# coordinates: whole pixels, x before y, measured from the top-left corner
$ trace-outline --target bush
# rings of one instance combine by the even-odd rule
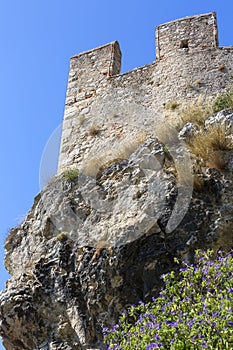
[[[174,271],[162,276],[162,278],[167,287],[161,291],[159,296],[150,303],[146,304],[141,302],[138,306],[133,306],[126,312],[121,315],[119,323],[110,330],[106,328],[104,329],[105,337],[105,341],[108,345],[108,349],[121,350],[119,349],[133,350],[137,349],[144,350],[155,349],[186,350],[213,349],[217,350],[224,349],[233,349],[233,254],[224,255],[219,253],[215,261],[213,259],[213,252],[209,251],[205,253],[197,252],[197,263],[194,265],[184,265],[179,271],[179,277],[175,275]]]
[[[224,109],[231,108],[233,107],[233,90],[229,90],[225,93],[219,94],[216,98],[213,104],[213,109],[215,113],[216,113]]]
[[[78,169],[69,169],[65,170],[62,174],[62,179],[66,181],[72,181],[76,179],[78,177],[79,173]]]

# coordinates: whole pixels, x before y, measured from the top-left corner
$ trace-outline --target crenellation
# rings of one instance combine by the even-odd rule
[[[131,122],[135,124],[133,117],[127,117],[125,124],[119,133],[114,121],[113,122],[115,131],[111,133],[106,119],[111,113],[111,104],[122,106],[129,104],[133,104],[147,108],[155,112],[156,116],[153,120],[148,121],[152,126],[158,115],[164,117],[166,113],[165,106],[170,100],[179,103],[185,100],[196,98],[201,95],[211,98],[224,91],[233,85],[233,47],[218,47],[217,22],[215,13],[206,14],[188,17],[160,25],[156,29],[156,61],[120,75],[121,53],[118,42],[114,42],[92,50],[82,53],[71,58],[71,62],[68,83],[58,170],[59,173],[67,168],[80,166],[90,153],[98,153],[101,148],[105,148],[109,140],[114,136],[119,139],[127,134],[127,126]],[[100,130],[98,137],[89,136],[89,131],[92,126],[97,126]]]
[[[212,13],[195,16],[187,17],[174,21],[170,22],[157,26],[156,31],[156,40],[157,44],[156,49],[156,56],[157,60],[166,58],[167,56],[174,55],[179,51],[188,51],[209,49],[218,48],[218,34],[216,17],[216,13],[214,12]]]

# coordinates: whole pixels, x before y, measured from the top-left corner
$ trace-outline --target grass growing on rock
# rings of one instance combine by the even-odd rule
[[[224,255],[220,252],[217,258],[214,259],[212,250],[203,253],[197,252],[197,263],[193,265],[183,264],[179,271],[179,276],[175,275],[174,271],[162,276],[166,286],[160,293],[158,297],[147,304],[141,302],[137,305],[132,306],[125,312],[121,316],[118,323],[111,329],[104,328],[105,341],[108,345],[108,350],[112,349],[119,350],[134,350],[138,349],[143,350],[158,349],[165,350],[193,350],[210,349],[214,350],[227,349],[233,349],[233,254]]]
[[[177,101],[170,101],[165,104],[165,109],[168,110],[175,110],[179,105]]]
[[[64,231],[60,233],[56,236],[56,241],[63,241],[68,239],[68,233]]]
[[[92,125],[89,130],[88,133],[90,136],[96,136],[100,134],[101,130],[101,129],[100,127],[96,125]]]
[[[206,119],[213,114],[213,105],[212,101],[204,99],[204,97],[203,96],[199,96],[199,98],[187,103],[181,108],[179,112],[180,120],[180,127],[184,125],[189,122],[197,126],[203,126],[205,122]]]
[[[232,149],[233,149],[233,145],[232,140],[229,136],[226,135],[225,128],[223,125],[215,125],[208,128],[207,130],[203,129],[198,133],[195,134],[189,143],[189,147],[192,153],[201,158],[205,161],[208,166],[218,169],[224,169],[225,165],[223,153]]]
[[[65,170],[62,174],[62,179],[65,181],[70,181],[68,182],[75,180],[77,177],[78,179],[79,174],[79,170],[77,169],[72,168],[74,169],[69,169]]]
[[[116,148],[115,145],[104,150],[98,154],[94,156],[93,155],[84,162],[84,170],[87,176],[96,176],[97,173],[114,162],[123,160],[128,159],[131,154],[146,140],[146,133],[143,131],[132,132],[132,135],[126,135],[123,141],[119,142]]]

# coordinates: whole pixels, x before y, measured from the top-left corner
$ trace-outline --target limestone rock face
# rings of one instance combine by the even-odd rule
[[[128,159],[113,161],[110,165],[99,168],[94,177],[81,172],[78,176],[60,175],[51,181],[35,199],[33,206],[23,223],[11,231],[5,243],[5,265],[12,277],[7,283],[7,289],[0,294],[0,332],[6,350],[20,350],[51,349],[56,350],[105,349],[102,337],[102,327],[114,325],[120,312],[128,306],[141,300],[148,301],[157,294],[161,286],[160,275],[174,268],[174,257],[180,257],[191,262],[196,248],[233,249],[232,176],[232,157],[229,157],[229,167],[221,171],[204,167],[198,175],[200,182],[194,186],[188,209],[184,213],[182,222],[171,230],[167,230],[167,224],[173,212],[179,193],[180,184],[177,178],[174,159],[166,148],[155,139],[150,138],[135,150]]]

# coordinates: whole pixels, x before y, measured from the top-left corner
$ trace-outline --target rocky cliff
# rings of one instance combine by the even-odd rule
[[[22,350],[49,349],[58,350],[105,349],[102,337],[102,327],[113,325],[121,311],[131,304],[136,303],[140,300],[149,300],[156,295],[161,286],[160,275],[174,268],[174,257],[180,257],[189,261],[193,260],[195,249],[209,247],[228,250],[233,248],[232,178],[233,156],[231,148],[222,152],[221,156],[226,162],[219,168],[205,164],[191,154],[195,175],[190,179],[190,169],[181,168],[183,174],[177,175],[177,163],[174,159],[174,152],[154,137],[147,137],[126,156],[114,159],[108,164],[102,164],[94,174],[72,171],[64,173],[52,179],[42,192],[36,196],[33,206],[23,223],[11,231],[5,242],[5,265],[12,277],[7,283],[7,288],[0,294],[0,332],[6,350]],[[227,123],[226,133],[228,138],[232,137],[233,114],[229,111],[208,119],[206,126],[221,122]],[[186,139],[196,128],[188,123],[180,133],[180,138]],[[189,194],[192,189],[191,196],[183,202],[178,194]],[[178,197],[180,202],[176,208]],[[179,159],[179,148],[177,154]]]

